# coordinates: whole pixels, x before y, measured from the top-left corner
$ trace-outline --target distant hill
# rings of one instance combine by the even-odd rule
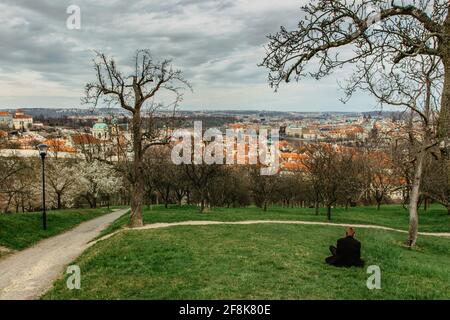
[[[48,118],[46,119],[55,118],[61,118],[71,116],[95,115],[102,116],[100,115],[121,114],[126,114],[127,112],[119,108],[100,108],[92,109],[70,108],[19,108],[27,114],[37,118]],[[3,109],[6,111],[14,112],[17,109]]]
[[[361,116],[377,118],[396,117],[402,116],[400,112],[384,111],[358,112],[305,112],[283,111],[248,110],[193,110],[184,110],[182,109],[176,112],[181,116],[188,117],[247,117],[270,118],[276,117],[288,119],[309,118],[327,118],[331,116],[337,116],[341,115],[352,116]],[[97,116],[118,115],[128,115],[129,112],[120,108],[33,108],[21,108],[25,113],[37,118],[45,118],[49,119],[56,118],[62,118],[72,116],[84,116],[93,115]],[[2,109],[6,111],[14,112],[17,109]],[[162,110],[161,114],[166,113]]]

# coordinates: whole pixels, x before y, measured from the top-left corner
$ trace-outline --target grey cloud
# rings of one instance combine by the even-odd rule
[[[173,59],[176,66],[183,70],[193,85],[218,87],[255,85],[266,84],[267,71],[256,66],[263,57],[267,34],[276,32],[282,24],[292,27],[297,24],[300,13],[301,0],[290,5],[281,6],[271,1],[248,1],[248,6],[258,3],[265,4],[266,10],[246,10],[247,3],[237,0],[170,0],[166,1],[148,0],[119,1],[109,0],[57,0],[3,0],[0,6],[6,12],[2,19],[20,19],[0,29],[0,68],[4,76],[25,71],[38,72],[43,79],[79,92],[85,83],[93,79],[91,60],[93,56],[92,49],[103,51],[116,57],[121,64],[129,63],[135,50],[139,48],[149,48],[156,57],[163,58],[168,57]],[[79,5],[81,9],[81,30],[69,30],[65,28],[67,6],[73,4]]]

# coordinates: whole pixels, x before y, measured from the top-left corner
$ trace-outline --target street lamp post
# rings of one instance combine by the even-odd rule
[[[43,225],[43,229],[46,230],[47,229],[46,216],[45,194],[45,163],[44,161],[47,154],[48,146],[45,144],[41,144],[37,146],[40,156],[42,160],[42,206],[43,210],[42,215]]]

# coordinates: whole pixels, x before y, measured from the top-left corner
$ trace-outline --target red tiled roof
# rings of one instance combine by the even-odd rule
[[[50,147],[60,147],[65,146],[66,142],[65,140],[61,139],[48,139],[42,142]]]
[[[14,119],[32,119],[32,117],[27,115],[16,115],[18,114],[14,115]]]
[[[286,162],[281,164],[281,168],[284,170],[290,171],[294,171],[299,170],[306,169],[306,168],[302,163],[296,162]]]
[[[76,145],[93,144],[101,144],[101,141],[93,136],[89,134],[77,134],[72,136],[73,143]]]
[[[297,153],[291,152],[293,153],[286,152],[282,152],[280,155],[281,158],[290,159],[300,160],[304,158],[306,156]]]

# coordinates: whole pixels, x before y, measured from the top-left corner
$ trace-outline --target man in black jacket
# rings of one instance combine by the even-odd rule
[[[328,264],[339,267],[349,267],[353,266],[362,267],[364,266],[364,261],[360,259],[361,243],[354,238],[355,234],[355,230],[349,226],[346,231],[346,237],[342,238],[337,241],[337,247],[330,246],[330,250],[332,254],[332,256],[326,258],[325,260]]]

